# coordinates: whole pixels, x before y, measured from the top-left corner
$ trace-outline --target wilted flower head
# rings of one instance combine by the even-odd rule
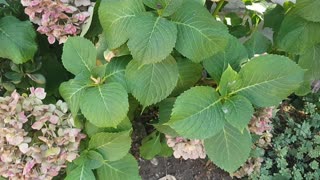
[[[66,167],[67,160],[70,162],[78,156],[78,148],[81,140],[86,136],[80,132],[81,130],[73,127],[73,120],[68,110],[66,103],[59,101],[55,104],[46,105],[41,102],[47,96],[43,88],[30,88],[30,96],[18,94],[15,90],[9,97],[0,97],[0,176],[10,179],[51,179],[58,174],[61,169]]]
[[[67,37],[79,34],[83,25],[88,22],[87,21],[93,11],[94,2],[93,4],[90,0],[21,0],[22,5],[25,7],[25,12],[29,17],[32,22],[39,25],[37,31],[42,34],[47,34],[49,43],[52,44],[57,40],[61,43],[64,43],[67,39]]]
[[[264,108],[257,111],[253,116],[249,124],[249,128],[250,132],[260,135],[262,135],[264,132],[269,131],[272,129],[271,120],[273,113],[274,107],[270,107],[268,108]]]
[[[181,157],[186,160],[189,159],[196,159],[200,158],[204,159],[206,157],[206,153],[204,147],[203,140],[190,140],[180,137],[173,137],[166,135],[167,141],[168,146],[172,148],[174,152],[173,154],[175,158],[179,158]]]

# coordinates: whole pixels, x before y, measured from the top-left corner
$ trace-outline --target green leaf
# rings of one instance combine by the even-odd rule
[[[175,60],[172,56],[170,56],[160,63],[142,65],[137,61],[134,60],[129,63],[126,70],[126,77],[127,81],[130,91],[137,100],[145,107],[149,106],[162,100],[166,98],[172,92],[176,85],[178,80],[178,69],[177,64]]]
[[[320,23],[316,23],[308,21],[307,21],[296,15],[291,14],[287,14],[282,23],[278,34],[276,38],[276,44],[280,50],[282,50],[295,54],[303,54],[307,49],[311,47],[315,44],[320,43]]]
[[[176,48],[181,54],[195,62],[200,62],[205,59],[210,57],[218,52],[223,50],[227,45],[227,41],[229,36],[227,29],[221,22],[217,22],[207,10],[202,6],[195,2],[184,2],[184,4],[174,13],[172,17],[172,21],[177,24],[178,30],[178,36],[176,44]]]
[[[266,10],[265,14],[264,15],[264,27],[268,27],[272,28],[274,32],[278,32],[282,22],[285,16],[285,10],[282,6],[278,5],[274,6],[272,6]]]
[[[298,0],[296,4],[296,5],[295,9],[297,14],[303,18],[309,21],[318,22],[320,22],[320,14],[319,9],[320,5],[320,1],[316,0]]]
[[[237,95],[226,99],[225,103],[223,105],[223,110],[225,114],[225,118],[228,122],[230,124],[238,129],[242,132],[244,128],[246,128],[254,112],[254,108],[253,107],[249,100],[242,96]]]
[[[155,132],[149,135],[142,140],[142,144],[140,147],[140,155],[145,159],[150,160],[155,157],[155,156],[161,152],[160,134],[161,133],[156,133],[156,130]]]
[[[177,99],[175,98],[167,98],[159,103],[159,123],[153,124],[152,124],[159,132],[175,137],[179,135],[169,126],[164,124],[167,123],[170,119],[170,118],[175,100]]]
[[[115,49],[119,47],[127,41],[129,37],[129,32],[133,29],[129,29],[128,26],[132,19],[137,14],[145,11],[144,6],[141,0],[105,0],[101,1],[99,9],[99,17],[101,25],[102,25],[108,46],[111,49]]]
[[[296,64],[288,58],[283,56],[273,55],[264,55],[252,59],[243,67],[239,73],[239,78],[240,80],[236,82],[239,88],[230,94],[238,94],[243,96],[250,100],[254,105],[261,107],[266,107],[276,105],[283,99],[285,98],[298,88],[303,81],[304,75],[304,71]]]
[[[171,15],[182,5],[183,1],[184,0],[143,0],[144,4],[145,4],[149,7],[157,10],[159,15],[166,17]]]
[[[80,101],[80,108],[83,114],[87,119],[89,121],[96,126],[101,127],[115,127],[125,118],[129,108],[128,97],[127,93],[123,86],[117,83],[106,83],[108,84],[98,85],[98,86],[86,89]]]
[[[172,93],[172,95],[177,95],[193,86],[194,84],[198,82],[202,75],[202,66],[199,64],[194,63],[191,61],[187,59],[178,59],[177,62],[179,74],[178,78],[178,82],[177,85]]]
[[[75,159],[74,162],[77,165],[84,165],[88,168],[92,169],[96,169],[102,166],[104,162],[103,156],[99,153],[95,151],[91,150],[90,151],[86,150],[81,153],[79,158]]]
[[[254,56],[256,54],[262,54],[269,51],[268,50],[271,48],[272,44],[272,42],[260,32],[258,31],[252,34],[252,35],[244,44],[248,52],[248,54],[250,58]]]
[[[82,82],[82,81],[77,80],[73,79],[66,82],[62,83],[59,88],[59,90],[60,94],[67,103],[70,110],[74,118],[76,116],[79,110],[80,106],[80,100],[83,95],[84,91],[87,86],[87,84]]]
[[[108,133],[104,132],[98,133],[92,136],[89,142],[89,149],[98,151],[98,152],[102,154],[105,160],[110,161],[115,161],[120,159],[124,157],[128,152],[131,146],[131,139],[130,134],[131,130],[128,131],[127,131],[116,133]]]
[[[171,157],[173,154],[173,149],[167,145],[167,144],[165,136],[163,141],[162,139],[161,146],[161,150],[159,154],[158,155],[158,156],[165,157]]]
[[[228,124],[226,124],[222,131],[221,131],[216,135],[204,141],[205,147],[207,154],[214,164],[227,171],[230,173],[232,173],[238,169],[249,157],[250,152],[252,143],[250,134],[247,129],[242,133],[237,129]]]
[[[84,38],[80,37],[69,37],[63,48],[62,61],[63,64],[66,69],[73,74],[76,75],[84,71],[91,73],[92,69],[96,66],[96,49],[92,43],[88,40]]]
[[[131,154],[127,154],[125,157],[117,161],[114,161],[110,162],[106,161],[104,165],[98,169],[97,170],[97,179],[100,180],[104,180],[108,179],[113,180],[140,180],[138,164],[134,158]]]
[[[94,14],[94,7],[89,7],[87,12],[90,13],[88,20],[86,20],[86,23],[82,25],[81,30],[82,28],[81,33],[79,36],[82,37],[84,37],[90,28],[93,18]],[[96,4],[95,7],[97,7]]]
[[[309,49],[303,54],[300,56],[299,63],[300,67],[301,67],[308,70],[306,72],[305,75],[305,79],[310,82],[314,80],[316,80],[320,79],[320,44],[318,44]]]
[[[34,55],[37,50],[37,45],[35,41],[36,34],[31,23],[28,21],[23,22],[14,17],[10,16],[7,16],[0,19],[0,57],[5,58],[11,59],[15,64],[20,64],[24,63],[33,58]]]
[[[41,74],[27,74],[28,77],[33,81],[39,84],[45,84],[46,82],[46,81],[45,77]]]
[[[113,58],[111,62],[109,63],[108,64],[106,68],[106,74],[105,74],[107,83],[108,82],[117,82],[121,84],[127,90],[128,90],[127,83],[125,77],[125,73],[126,67],[132,58],[129,56],[121,56],[123,57],[119,57]]]
[[[0,4],[3,4],[9,6],[9,4],[5,1],[7,0],[0,0]],[[0,178],[1,178],[1,177],[0,176]]]
[[[74,169],[69,173],[65,179],[66,180],[95,180],[95,177],[91,169],[84,165],[80,165],[82,166],[79,166]]]
[[[237,71],[241,70],[240,69],[240,65],[245,61],[248,59],[248,54],[245,47],[241,44],[239,40],[232,36],[230,36],[228,45],[227,46],[224,51],[218,53],[204,60],[203,65],[204,67],[210,75],[215,81],[219,82],[222,74],[227,68],[229,63],[233,69]]]
[[[129,27],[133,31],[130,31],[129,36],[128,47],[134,59],[142,63],[143,64],[147,64],[159,62],[165,59],[170,54],[174,47],[177,37],[177,29],[175,25],[171,22],[161,17],[155,17],[151,14],[142,14],[133,19]]]
[[[236,82],[238,80],[239,76],[237,72],[233,70],[231,66],[229,65],[228,67],[223,73],[221,77],[221,80],[219,84],[219,91],[222,97],[226,96],[229,93],[235,88]]]
[[[186,138],[195,139],[203,139],[208,138],[214,135],[220,131],[223,127],[224,123],[224,116],[223,116],[221,100],[218,93],[214,89],[210,87],[198,86],[199,87],[194,87],[186,91],[177,98],[174,105],[172,112],[170,121],[167,124],[171,127],[180,135]]]

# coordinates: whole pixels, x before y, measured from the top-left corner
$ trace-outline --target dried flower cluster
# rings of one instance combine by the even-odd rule
[[[271,121],[270,119],[272,118],[273,114],[274,107],[270,107],[268,108],[264,108],[257,111],[253,116],[249,124],[249,128],[250,132],[254,133],[258,135],[261,135],[267,131],[270,131],[272,128]]]
[[[242,178],[245,176],[248,176],[255,172],[260,171],[260,170],[263,160],[263,159],[259,157],[257,158],[249,158],[245,164],[239,169],[241,170],[239,170],[232,175],[234,176],[241,179]]]
[[[205,148],[204,147],[203,140],[193,140],[185,139],[181,137],[173,137],[166,135],[167,141],[168,146],[172,148],[174,152],[173,154],[175,158],[179,158],[181,157],[186,160],[189,159],[196,159],[200,158],[204,159],[206,156]]]
[[[0,97],[0,176],[11,179],[31,179],[38,180],[51,179],[58,174],[61,169],[66,167],[67,160],[69,163],[78,156],[78,148],[81,140],[86,136],[80,132],[81,130],[73,127],[73,119],[68,110],[66,103],[59,101],[54,105],[52,104],[46,105],[41,102],[45,98],[46,94],[42,88],[31,88],[31,93],[29,96],[25,95],[21,95],[14,91],[10,96],[4,97]]]
[[[249,124],[249,129],[251,133],[255,134],[260,135],[260,137],[255,143],[252,148],[254,149],[258,147],[262,148],[266,148],[271,145],[271,141],[272,135],[270,132],[272,129],[272,123],[271,118],[273,117],[274,107],[267,107],[269,108],[264,108],[257,111],[253,116]],[[236,172],[232,174],[234,176],[238,178],[243,178],[241,177],[249,176],[254,172],[259,172],[263,161],[263,158],[258,157],[256,158],[252,158],[248,159],[246,163]]]
[[[31,22],[39,25],[37,31],[42,34],[47,34],[49,43],[52,44],[57,40],[58,40],[60,44],[66,42],[68,35],[76,35],[81,32],[81,28],[87,21],[90,16],[93,9],[94,3],[90,2],[90,0],[21,0],[22,5],[26,7],[25,12],[29,17]]]

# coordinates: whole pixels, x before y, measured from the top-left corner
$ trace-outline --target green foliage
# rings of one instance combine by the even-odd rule
[[[37,50],[37,44],[35,43],[35,39],[36,35],[31,23],[27,21],[23,22],[12,16],[8,16],[0,19],[0,49],[1,49],[0,53],[0,57],[5,58],[11,59],[15,64],[21,64],[26,62],[32,59],[34,55]]]
[[[129,87],[130,91],[137,100],[145,107],[156,103],[160,101],[169,96],[175,87],[177,83],[178,79],[178,69],[177,64],[175,60],[172,56],[170,56],[164,60],[158,63],[150,64],[146,64],[144,65],[134,60],[129,63],[126,69],[126,77]],[[141,91],[142,88],[145,91]]]
[[[134,59],[144,64],[147,64],[159,62],[165,59],[172,51],[176,41],[177,35],[177,29],[175,25],[169,21],[161,17],[155,17],[151,14],[147,14],[143,15],[140,15],[132,20],[128,28],[135,30],[129,32],[129,37],[128,46]]]
[[[220,167],[228,172],[232,172],[236,170],[248,157],[251,150],[251,135],[247,129],[242,133],[237,129],[233,127],[228,124],[227,123],[220,132],[214,136],[210,138],[205,140],[205,146],[207,154],[212,161]]]
[[[320,157],[320,138],[319,134],[320,128],[319,120],[320,116],[319,111],[319,94],[314,95],[309,95],[305,98],[303,98],[304,107],[302,117],[296,116],[300,114],[297,109],[292,108],[290,112],[284,112],[275,118],[273,122],[274,126],[274,130],[272,142],[273,147],[268,149],[263,157],[265,160],[261,168],[260,173],[257,172],[250,176],[254,179],[271,179],[280,176],[285,179],[319,179],[319,163],[318,161]]]

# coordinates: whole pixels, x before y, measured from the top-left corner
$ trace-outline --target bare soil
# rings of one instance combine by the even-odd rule
[[[168,158],[164,158],[160,157],[155,160],[150,161],[139,159],[140,170],[140,174],[143,180],[157,180],[167,175],[172,175],[178,180],[230,180],[232,179],[229,174],[218,168],[209,161],[203,159],[193,160],[189,160],[175,159],[174,157]]]

